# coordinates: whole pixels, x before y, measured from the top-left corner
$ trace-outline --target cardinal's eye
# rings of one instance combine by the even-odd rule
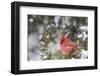
[[[61,40],[60,43],[63,43],[64,41],[65,40]]]

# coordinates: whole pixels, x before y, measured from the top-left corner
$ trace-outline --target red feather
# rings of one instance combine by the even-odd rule
[[[69,53],[73,50],[72,49],[77,47],[76,43],[71,41],[71,40],[64,36],[64,34],[62,34],[60,39],[60,43],[61,51],[63,54]]]

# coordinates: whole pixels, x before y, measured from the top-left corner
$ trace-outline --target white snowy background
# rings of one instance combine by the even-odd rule
[[[10,63],[11,57],[11,38],[10,40],[11,36],[11,19],[10,21],[11,17],[11,8],[10,3],[14,1],[14,0],[1,0],[0,5],[0,10],[1,8],[0,15],[1,24],[0,33],[1,37],[0,38],[0,47],[1,45],[0,50],[1,50],[0,53],[0,76],[14,76],[14,75],[10,73],[10,69],[11,63],[10,65],[11,61]],[[98,55],[98,68],[99,66],[98,70],[89,70],[77,71],[65,72],[67,71],[63,72],[60,72],[46,73],[30,74],[18,75],[21,76],[34,76],[32,75],[37,76],[63,76],[61,75],[66,76],[66,75],[68,76],[72,76],[76,75],[79,76],[83,76],[87,75],[94,76],[94,75],[99,76],[100,74],[100,55]],[[50,3],[65,4],[81,5],[97,6],[98,6],[98,13],[100,13],[100,0],[21,0],[21,1],[36,2]],[[98,43],[100,46],[100,34],[98,34]],[[100,14],[98,14],[98,18],[100,21]],[[100,25],[100,23],[98,20],[98,25]],[[100,29],[100,26],[98,26],[98,29]],[[98,54],[100,54],[100,51],[98,51]],[[4,30],[5,28],[5,32],[3,32]],[[17,1],[18,1],[20,0],[15,0]],[[97,31],[100,32],[100,30]],[[97,49],[100,50],[100,48]]]

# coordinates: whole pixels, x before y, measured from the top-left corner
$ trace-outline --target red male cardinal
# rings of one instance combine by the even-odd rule
[[[60,43],[61,51],[63,54],[69,54],[72,50],[72,49],[77,47],[77,44],[73,42],[69,39],[67,37],[66,38],[64,34],[62,34],[60,39]]]

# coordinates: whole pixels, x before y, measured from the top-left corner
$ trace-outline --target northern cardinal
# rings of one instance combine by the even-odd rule
[[[61,52],[64,54],[69,54],[72,50],[72,49],[77,47],[77,44],[76,43],[71,41],[69,38],[65,37],[64,33],[63,35],[62,33],[60,40],[60,44]]]

